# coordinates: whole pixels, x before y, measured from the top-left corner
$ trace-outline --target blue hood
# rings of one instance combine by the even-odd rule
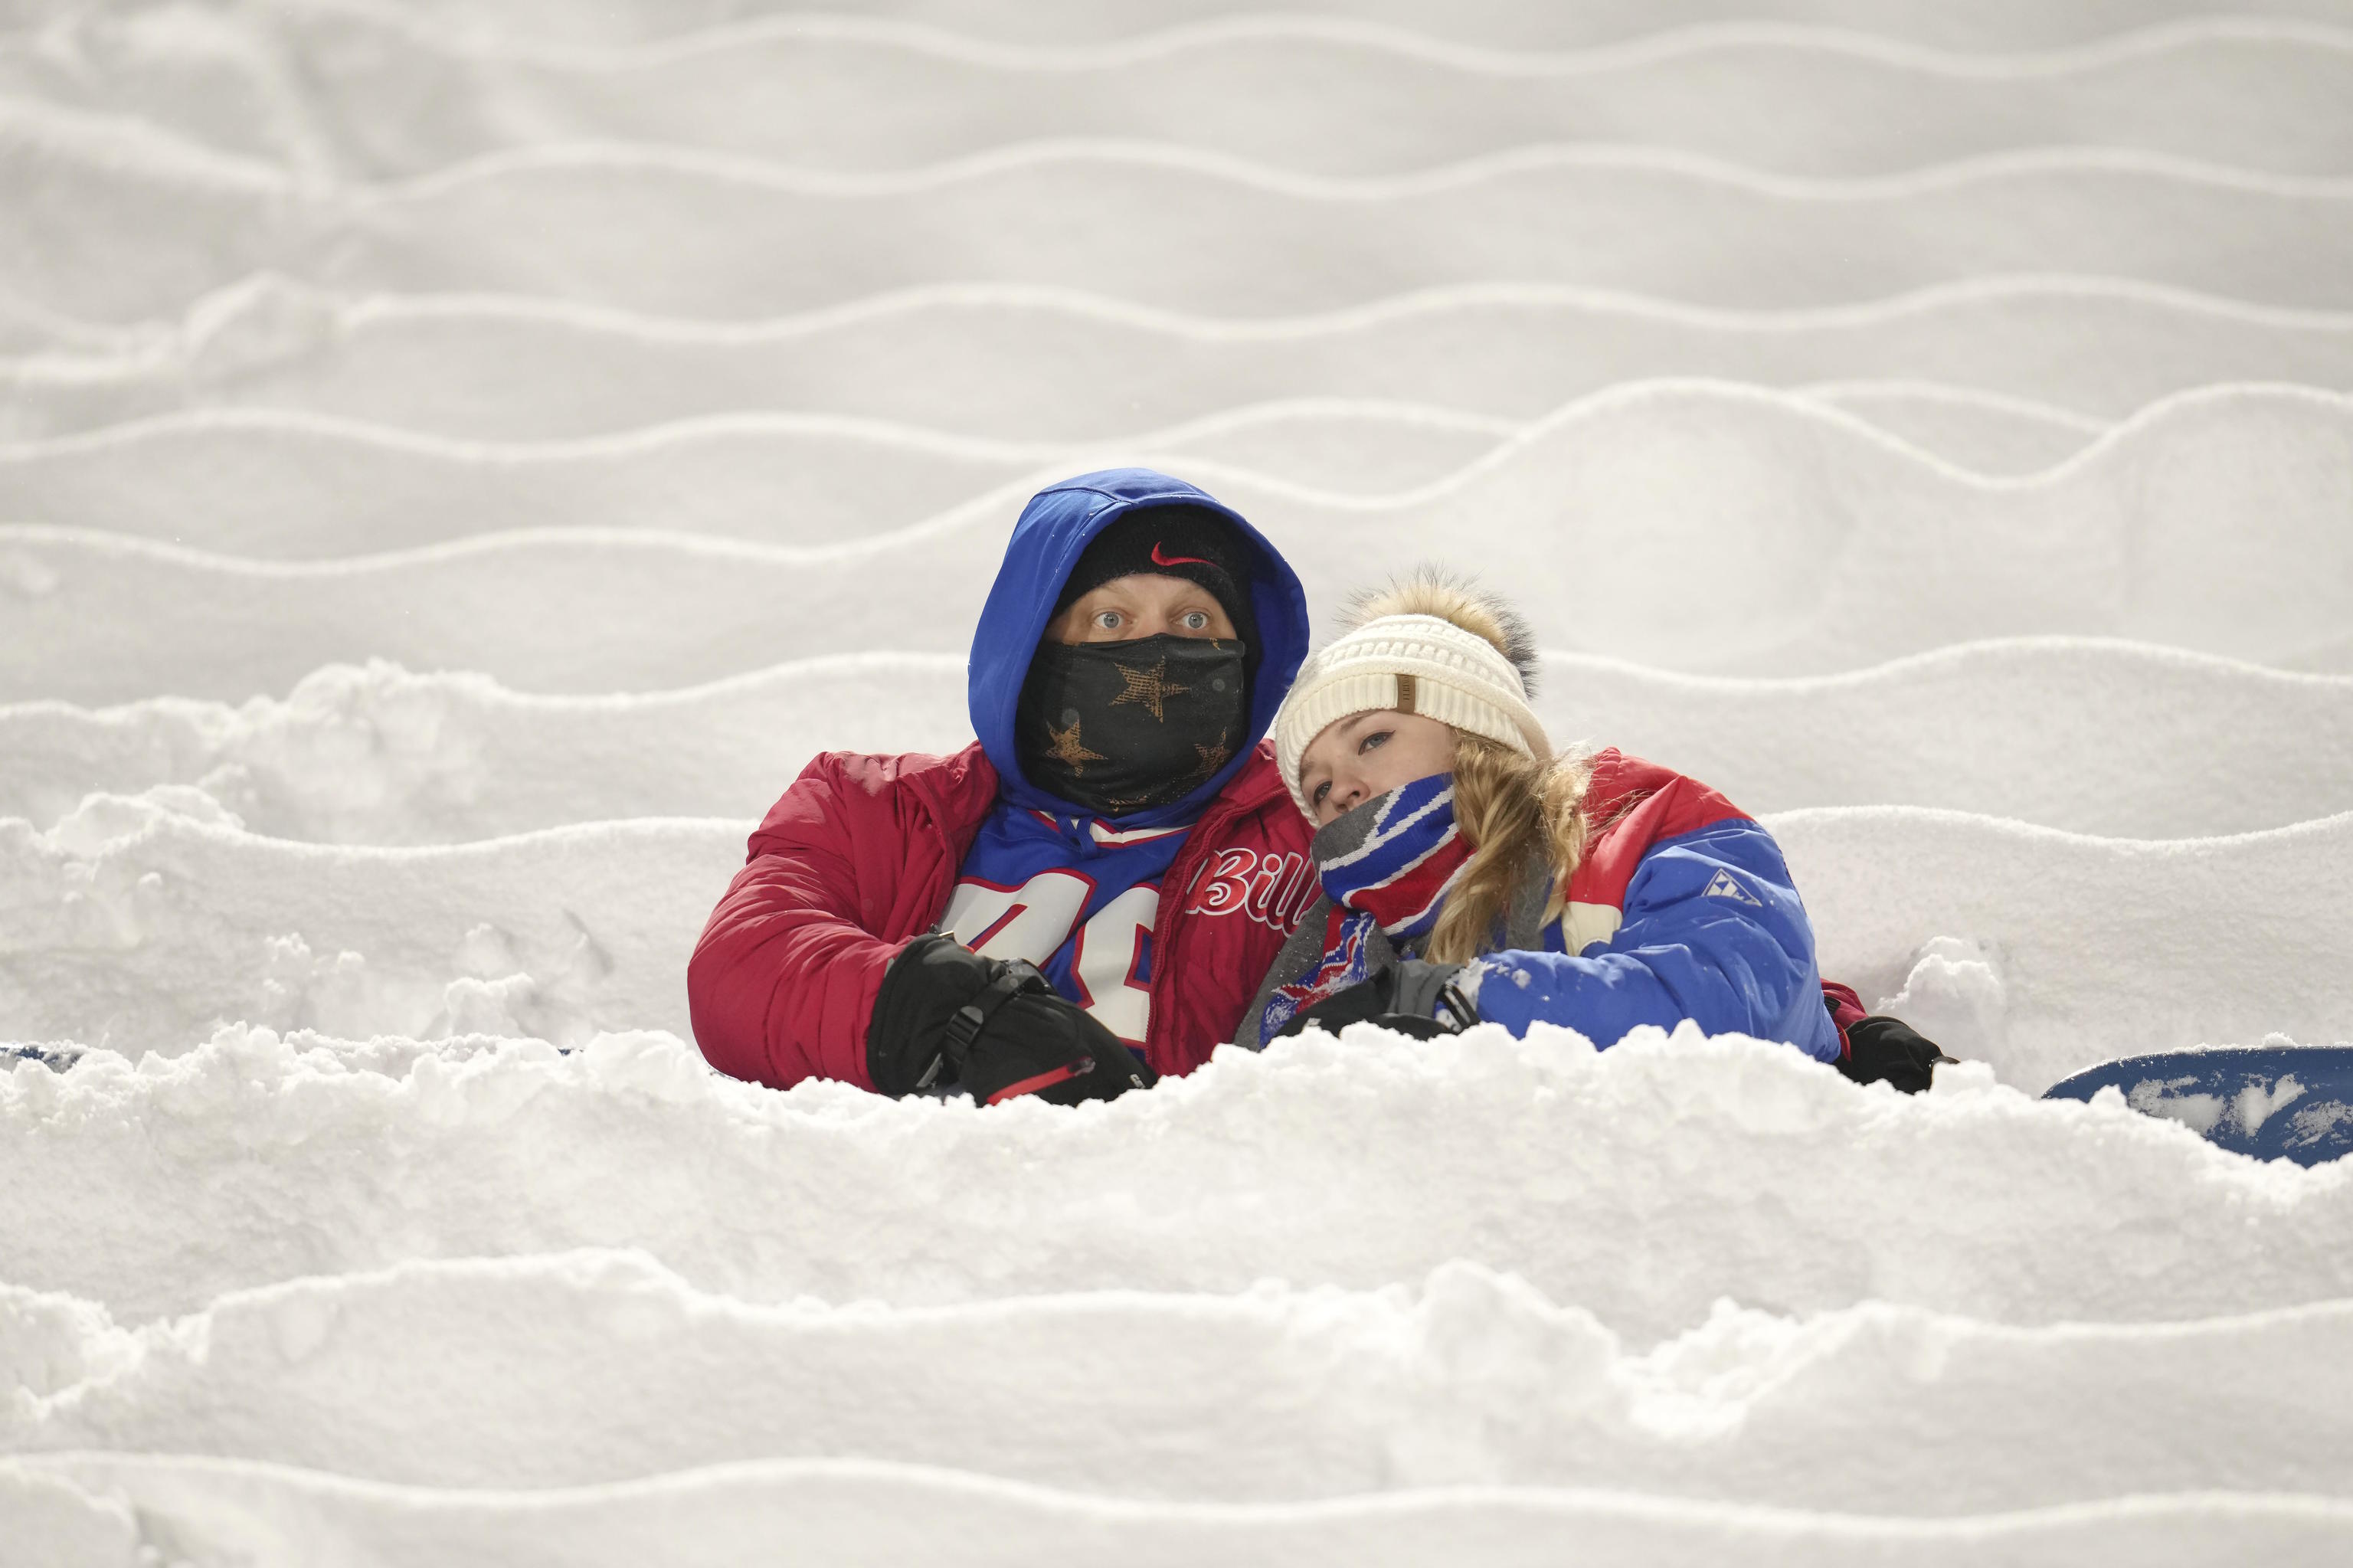
[[[1087,546],[1108,525],[1132,512],[1171,503],[1207,509],[1230,522],[1254,557],[1248,589],[1259,633],[1248,738],[1225,768],[1181,800],[1120,819],[1139,827],[1190,820],[1245,763],[1267,731],[1307,652],[1309,627],[1303,591],[1294,572],[1262,535],[1238,514],[1190,484],[1151,470],[1129,467],[1079,475],[1039,493],[1030,500],[1014,526],[1002,565],[977,622],[968,665],[968,703],[975,732],[999,777],[1004,799],[1065,817],[1093,815],[1032,785],[1021,770],[1014,742],[1016,709],[1031,660],[1064,585]]]

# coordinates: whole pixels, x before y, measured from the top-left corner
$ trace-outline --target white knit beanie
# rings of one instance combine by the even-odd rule
[[[1529,703],[1520,670],[1493,640],[1439,614],[1410,612],[1377,615],[1309,657],[1273,721],[1278,763],[1293,800],[1313,818],[1300,781],[1304,750],[1328,726],[1364,711],[1392,710],[1430,717],[1534,757],[1550,757],[1551,745]]]

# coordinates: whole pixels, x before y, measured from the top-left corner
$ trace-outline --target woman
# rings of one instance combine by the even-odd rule
[[[1855,1076],[1924,1088],[1939,1051],[1894,1019],[1866,1019],[1852,991],[1820,982],[1810,926],[1778,847],[1764,828],[1702,783],[1612,750],[1556,756],[1527,699],[1535,661],[1524,624],[1498,600],[1428,575],[1360,600],[1351,630],[1308,661],[1274,721],[1277,760],[1294,800],[1318,829],[1314,849],[1325,895],[1280,956],[1245,1021],[1242,1044],[1366,1018],[1422,1035],[1494,1021],[1519,1036],[1538,1020],[1570,1027],[1607,1048],[1637,1026],[1695,1021],[1706,1031],[1783,1041]]]

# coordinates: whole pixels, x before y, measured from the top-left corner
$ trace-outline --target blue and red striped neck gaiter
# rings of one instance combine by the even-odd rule
[[[1337,913],[1335,935],[1321,963],[1295,981],[1277,987],[1266,1006],[1261,1040],[1271,1038],[1300,1011],[1369,977],[1377,946],[1370,939],[1377,929],[1395,949],[1411,951],[1429,935],[1472,850],[1456,829],[1451,773],[1418,779],[1354,809],[1320,830],[1313,844],[1324,891]]]

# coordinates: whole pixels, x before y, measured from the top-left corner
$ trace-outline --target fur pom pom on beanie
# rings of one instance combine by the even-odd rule
[[[1278,764],[1294,801],[1312,818],[1300,781],[1305,748],[1329,726],[1364,711],[1392,710],[1430,717],[1533,757],[1549,757],[1553,748],[1527,699],[1535,684],[1535,654],[1525,620],[1497,598],[1445,573],[1423,571],[1359,597],[1349,606],[1348,630],[1306,661],[1273,723]]]

